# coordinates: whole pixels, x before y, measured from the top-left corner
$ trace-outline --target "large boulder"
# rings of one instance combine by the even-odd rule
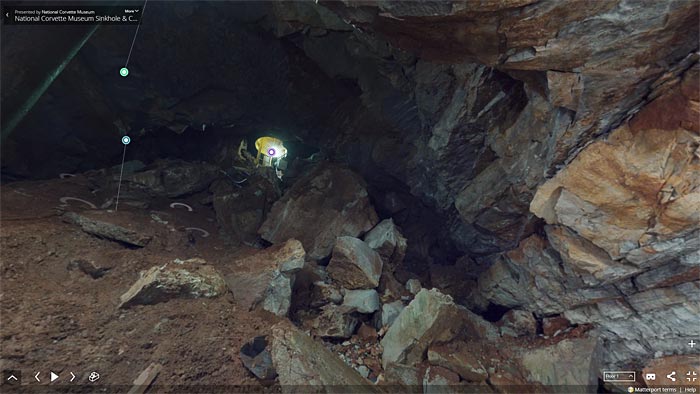
[[[251,310],[259,307],[279,316],[286,316],[291,305],[292,292],[296,273],[303,268],[305,260],[305,252],[301,242],[291,239],[286,242],[235,260],[230,268],[230,272],[225,275],[227,283],[238,303]]]
[[[387,327],[391,326],[396,319],[400,314],[405,307],[402,300],[399,300],[383,304],[381,312],[381,327]]]
[[[164,266],[156,266],[140,273],[140,278],[133,284],[129,290],[120,297],[119,308],[128,308],[135,305],[148,305],[167,301],[176,298],[213,298],[227,293],[226,284],[220,273],[203,260],[199,259],[191,259],[186,261],[177,260]]]
[[[473,382],[480,382],[484,381],[488,378],[488,374],[479,357],[479,350],[476,351],[463,342],[457,341],[447,344],[443,344],[433,345],[428,348],[427,355],[430,364],[444,367],[457,373],[465,380]]]
[[[381,305],[379,296],[376,290],[372,289],[368,289],[364,290],[360,289],[361,290],[346,290],[341,308],[349,313],[356,312],[364,314],[369,314],[379,310]]]
[[[328,274],[335,282],[348,289],[370,289],[378,286],[382,272],[382,260],[378,253],[371,249],[366,243],[359,239],[347,236],[337,238],[333,250],[332,257],[328,265],[327,270]]]
[[[322,163],[297,181],[272,207],[271,211],[258,231],[262,238],[274,244],[293,238],[300,239],[310,259],[322,259],[330,254],[337,237],[342,236],[357,237],[370,230],[378,221],[377,215],[370,203],[365,184],[361,177],[350,170],[331,163]]]
[[[281,388],[283,393],[305,393],[345,391],[349,388],[359,389],[363,392],[381,392],[379,388],[371,384],[324,346],[287,322],[281,322],[272,327],[270,351]]]
[[[145,247],[151,240],[154,236],[141,230],[133,229],[133,225],[126,224],[127,227],[118,224],[112,223],[113,219],[108,217],[104,212],[92,212],[88,214],[80,214],[73,212],[68,212],[63,215],[64,221],[78,225],[85,232],[95,236],[137,247]]]
[[[257,231],[262,224],[272,204],[282,195],[280,186],[280,182],[272,168],[261,167],[250,172],[252,172],[245,182],[239,185],[235,184],[228,178],[223,178],[221,182],[214,182],[210,189],[213,193],[213,206],[216,213],[216,220],[226,236],[233,241],[240,242],[253,243],[258,237]]]
[[[382,356],[382,363],[385,368],[390,364],[395,363],[409,365],[414,365],[421,362],[429,346],[435,343],[451,341],[460,335],[470,338],[489,340],[496,339],[499,335],[496,329],[489,323],[465,308],[455,304],[450,296],[441,293],[435,289],[430,290],[422,289],[409,305],[405,307],[390,327],[381,342],[384,349]]]
[[[202,191],[208,188],[212,181],[221,175],[219,168],[213,165],[203,162],[188,162],[180,160],[160,160],[142,171],[122,176],[121,194],[125,197],[132,197],[136,198],[141,196],[158,197],[162,196],[170,198],[180,197]],[[110,184],[118,182],[118,172],[109,179]]]
[[[379,253],[385,265],[385,269],[392,273],[402,262],[405,256],[407,247],[407,242],[396,225],[394,224],[393,219],[384,219],[365,235],[364,241],[373,249]]]

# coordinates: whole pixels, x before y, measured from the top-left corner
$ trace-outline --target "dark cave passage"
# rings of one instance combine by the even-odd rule
[[[130,388],[134,379],[180,384],[294,387],[309,380],[324,385],[425,389],[434,384],[464,385],[487,392],[552,385],[611,392],[619,388],[601,378],[601,370],[700,368],[685,344],[697,337],[700,246],[700,161],[698,4],[681,0],[650,4],[534,2],[416,2],[150,1],[139,25],[2,25],[2,134],[0,172],[2,208],[2,274],[10,289],[0,297],[3,312],[24,315],[1,330],[9,368],[28,369],[82,356],[79,366],[87,371],[92,364],[125,376],[116,382]],[[293,363],[306,375],[279,367]],[[654,385],[639,373],[638,384]]]

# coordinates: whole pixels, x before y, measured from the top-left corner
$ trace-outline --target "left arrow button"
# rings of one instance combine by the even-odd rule
[[[37,382],[41,382],[39,378],[40,372],[37,372],[34,376],[34,377]]]

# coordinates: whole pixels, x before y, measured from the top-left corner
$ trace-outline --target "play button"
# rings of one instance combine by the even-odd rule
[[[50,373],[50,381],[53,382],[59,378],[59,375],[55,374],[57,373],[51,372]]]

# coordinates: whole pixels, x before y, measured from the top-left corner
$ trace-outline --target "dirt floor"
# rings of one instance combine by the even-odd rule
[[[102,211],[112,221],[131,228],[153,232],[156,236],[145,248],[132,248],[87,234],[77,226],[63,221],[60,215],[63,211],[88,212],[90,207],[78,201],[69,201],[68,206],[61,208],[60,198],[67,196],[84,199],[98,206],[103,202],[91,193],[86,180],[79,176],[60,180],[14,183],[2,186],[0,193],[1,202],[0,243],[1,370],[22,370],[22,385],[48,385],[51,370],[60,376],[53,385],[131,385],[135,378],[152,363],[160,363],[163,367],[154,384],[169,385],[174,392],[178,385],[250,385],[247,389],[259,388],[258,383],[239,361],[238,352],[242,345],[256,335],[265,335],[277,317],[250,312],[237,306],[230,294],[214,299],[178,299],[154,305],[138,306],[126,310],[118,309],[119,298],[137,279],[140,271],[178,259],[201,257],[225,273],[229,261],[239,253],[251,253],[254,249],[227,246],[219,237],[212,208],[196,203],[202,196],[195,196],[190,199],[153,201],[148,208],[137,208],[121,203],[118,212]],[[91,260],[98,266],[109,269],[104,276],[95,279],[69,264],[76,259]],[[200,227],[212,234],[205,239],[198,232],[188,237],[184,227]],[[175,201],[191,204],[194,212],[168,206]],[[101,375],[96,383],[88,382],[87,377],[94,370]],[[33,378],[38,371],[41,384]],[[78,376],[71,384],[71,372]]]

